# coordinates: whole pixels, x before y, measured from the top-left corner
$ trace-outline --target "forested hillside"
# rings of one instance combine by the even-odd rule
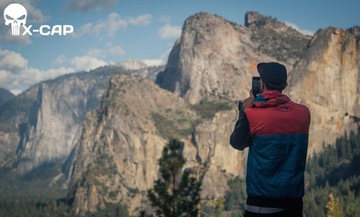
[[[357,132],[351,132],[337,139],[335,145],[326,145],[320,154],[315,154],[308,160],[306,170],[306,186],[307,192],[304,199],[304,210],[307,216],[316,216],[321,217],[326,215],[330,208],[327,208],[329,201],[330,194],[333,194],[336,203],[339,209],[339,216],[360,216],[360,171],[359,167],[360,163],[360,127]]]

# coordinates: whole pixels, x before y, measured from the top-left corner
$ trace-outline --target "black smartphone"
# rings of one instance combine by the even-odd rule
[[[261,92],[260,87],[260,77],[252,77],[252,92],[254,96],[255,96]]]

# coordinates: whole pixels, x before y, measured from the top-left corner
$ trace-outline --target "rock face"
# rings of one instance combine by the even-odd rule
[[[86,112],[92,109],[91,103],[97,106],[96,100],[100,101],[101,92],[106,91],[97,90],[99,95],[92,98],[88,95],[94,87],[94,84],[84,82],[74,75],[73,77],[57,84],[50,86],[45,83],[39,84],[38,94],[37,98],[32,107],[29,118],[28,123],[22,125],[22,132],[17,152],[18,156],[17,163],[17,169],[21,174],[30,171],[45,162],[57,161],[61,162],[68,157],[73,147],[74,141],[78,141],[80,128]]]
[[[169,57],[166,68],[157,78],[157,82],[161,87],[169,90],[179,95],[191,104],[197,104],[210,95],[213,95],[226,98],[234,101],[248,96],[252,76],[258,76],[256,66],[258,62],[279,61],[286,65],[289,71],[293,68],[293,63],[301,57],[303,51],[310,40],[310,36],[305,36],[295,30],[276,20],[259,14],[254,12],[248,12],[245,17],[247,26],[244,27],[228,21],[220,17],[204,13],[195,14],[186,20],[183,29],[181,37],[176,43]]]
[[[11,167],[16,157],[16,152],[18,144],[19,144],[20,136],[19,134],[22,132],[22,124],[28,120],[29,116],[29,111],[31,108],[32,103],[36,100],[37,92],[37,88],[29,88],[28,90],[5,103],[0,105],[0,147],[2,151],[0,153],[0,167]]]
[[[267,16],[265,16],[256,12],[247,12],[245,16],[245,26],[251,29],[251,39],[255,46],[257,50],[263,53],[276,58],[278,60],[283,62],[288,63],[287,67],[290,72],[293,66],[299,59],[303,54],[306,48],[306,44],[311,40],[311,36],[307,35],[304,35],[291,27],[277,20]]]
[[[161,87],[169,90],[182,97],[191,104],[197,104],[210,95],[214,95],[227,98],[232,100],[243,98],[248,95],[248,91],[250,87],[251,76],[257,76],[256,63],[262,61],[273,61],[276,59],[257,52],[251,40],[251,32],[248,28],[231,23],[220,17],[204,13],[199,13],[188,18],[185,22],[181,37],[176,43],[169,57],[166,69],[157,77],[157,82]]]
[[[359,28],[355,27],[348,30],[329,28],[324,30],[320,30],[312,37],[303,34],[276,20],[254,12],[248,12],[245,17],[245,28],[225,20],[220,17],[202,13],[192,16],[185,22],[181,37],[174,46],[165,70],[159,74],[157,82],[160,86],[181,96],[191,104],[199,103],[204,99],[215,95],[234,101],[247,97],[250,84],[251,76],[257,76],[256,63],[264,61],[277,61],[286,65],[289,73],[289,85],[285,92],[290,94],[294,101],[305,103],[310,107],[313,114],[310,141],[310,152],[321,149],[323,142],[331,143],[346,130],[354,129],[354,124],[350,116],[359,116]],[[330,129],[331,136],[327,135]]]
[[[118,68],[108,67],[103,67],[88,73],[87,72],[68,75],[63,76],[53,80],[49,80],[36,85],[0,107],[0,117],[2,121],[0,125],[0,134],[3,135],[0,140],[0,146],[4,147],[2,153],[5,157],[0,159],[0,166],[14,167],[21,175],[31,171],[37,167],[49,162],[56,163],[60,166],[68,157],[81,132],[82,125],[86,112],[95,108],[99,105],[102,93],[105,92],[111,75],[118,71]]]
[[[321,143],[330,144],[345,131],[349,131],[355,127],[351,117],[354,116],[360,116],[360,101],[359,97],[360,93],[360,36],[356,34],[356,27],[347,31],[341,29],[329,28],[319,31],[315,34],[304,55],[290,74],[289,84],[290,86],[289,91],[293,100],[305,103],[309,106],[312,113],[312,120],[311,131],[312,149],[319,150]]]
[[[0,105],[15,97],[16,96],[9,91],[3,88],[0,88]]]
[[[84,128],[74,161],[73,173],[71,178],[69,198],[74,201],[73,206],[76,212],[95,211],[97,207],[104,207],[106,203],[121,202],[129,206],[132,212],[138,207],[146,190],[152,187],[154,181],[157,177],[158,168],[157,161],[160,157],[163,148],[167,141],[165,138],[181,136],[186,145],[184,152],[187,159],[187,166],[197,170],[201,176],[207,174],[204,180],[204,194],[223,194],[226,189],[226,178],[231,176],[238,176],[243,172],[244,158],[240,152],[234,152],[226,142],[234,120],[235,112],[228,111],[220,112],[211,120],[205,121],[194,129],[193,124],[200,118],[183,99],[159,87],[149,80],[118,74],[111,79],[110,86],[106,95],[97,111],[89,113],[84,124]],[[225,120],[230,120],[226,124],[222,123]]]
[[[129,206],[131,213],[141,205],[140,201],[146,190],[153,186],[153,182],[157,177],[157,161],[168,136],[179,137],[185,144],[184,154],[188,162],[187,166],[197,171],[203,183],[202,198],[222,196],[228,187],[227,181],[236,176],[244,176],[246,160],[246,152],[239,152],[231,148],[228,143],[236,118],[236,100],[246,97],[250,88],[251,77],[257,75],[256,64],[261,61],[284,61],[290,72],[289,87],[287,91],[295,101],[301,101],[311,108],[313,116],[309,154],[321,146],[326,137],[326,129],[321,127],[326,121],[321,113],[326,111],[334,122],[339,122],[334,138],[346,129],[351,129],[350,116],[358,114],[358,83],[353,82],[354,86],[349,89],[350,98],[356,105],[344,99],[341,118],[331,111],[336,99],[327,101],[321,105],[312,99],[322,95],[315,86],[309,87],[307,79],[312,76],[322,76],[327,66],[320,63],[319,58],[328,58],[328,62],[334,57],[327,57],[327,51],[336,56],[343,56],[349,64],[344,61],[336,68],[328,68],[328,72],[337,74],[350,73],[358,79],[357,40],[349,31],[342,31],[350,41],[344,43],[338,53],[333,53],[334,39],[316,34],[308,46],[309,38],[278,22],[274,23],[275,33],[281,35],[288,31],[288,35],[301,42],[302,47],[297,43],[275,44],[277,50],[288,47],[291,58],[283,58],[260,49],[261,41],[280,41],[277,37],[263,38],[259,41],[255,34],[270,28],[271,21],[265,20],[263,30],[256,20],[264,17],[252,18],[248,23],[250,27],[243,27],[227,21],[220,17],[200,12],[186,20],[181,37],[175,44],[164,71],[158,74],[156,81],[159,86],[170,91],[163,90],[147,80],[117,75],[112,78],[108,92],[99,109],[88,116],[75,158],[69,199],[74,201],[73,206],[76,212],[95,211],[96,207],[104,207],[106,203],[120,202]],[[226,99],[231,109],[220,109],[211,117],[199,119],[203,112],[194,113],[194,108],[219,99]],[[309,66],[320,68],[313,72],[306,72]],[[328,42],[318,45],[317,38]],[[176,119],[181,112],[183,119]],[[330,91],[332,83],[326,83]],[[184,119],[192,122],[184,125]],[[294,59],[299,61],[293,68]],[[352,55],[353,61],[345,56]],[[162,128],[159,123],[166,124]],[[341,94],[337,97],[347,97]],[[344,111],[348,111],[347,118]],[[189,126],[184,128],[174,127]]]

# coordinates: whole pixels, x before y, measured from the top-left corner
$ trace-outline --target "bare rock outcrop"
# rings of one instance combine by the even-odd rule
[[[228,21],[221,17],[204,13],[200,13],[192,16],[187,19],[184,24],[181,37],[176,43],[169,57],[166,69],[158,75],[157,82],[161,87],[169,90],[182,97],[191,104],[197,104],[210,95],[223,97],[234,100],[247,96],[250,85],[250,78],[257,74],[256,67],[256,63],[262,61],[274,61],[275,59],[258,52],[253,45],[250,37],[252,32],[247,28]]]
[[[360,116],[360,51],[359,37],[349,31],[335,28],[328,28],[319,31],[315,34],[304,55],[290,74],[289,83],[289,91],[292,98],[295,101],[306,103],[310,108],[312,115],[311,133],[312,141],[312,149],[319,150],[322,143],[329,144],[333,143],[335,139],[347,131],[354,129],[355,125],[351,117],[354,116]]]
[[[103,100],[100,108],[95,112],[89,113],[84,124],[84,130],[78,145],[76,156],[74,160],[69,197],[73,204],[74,210],[78,213],[89,211],[96,211],[97,207],[103,207],[107,203],[122,203],[128,206],[132,212],[139,207],[144,199],[145,192],[153,186],[154,182],[158,177],[158,166],[157,161],[160,157],[163,148],[167,141],[167,137],[180,137],[185,144],[184,154],[187,161],[186,168],[191,168],[197,172],[199,179],[203,180],[203,188],[202,195],[207,196],[219,196],[224,194],[227,189],[227,180],[232,177],[243,175],[245,162],[243,153],[236,152],[227,143],[236,114],[232,111],[224,111],[217,113],[213,119],[205,120],[194,128],[194,124],[199,121],[199,115],[180,97],[160,88],[149,80],[119,74],[112,78],[107,94]]]

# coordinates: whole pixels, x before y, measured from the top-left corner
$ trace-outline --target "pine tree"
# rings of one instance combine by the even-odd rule
[[[160,178],[156,180],[153,188],[148,191],[148,197],[156,215],[160,217],[177,217],[184,216],[188,217],[197,216],[199,211],[198,207],[200,200],[201,183],[197,179],[192,173],[191,170],[186,170],[182,173],[182,169],[186,161],[183,155],[184,144],[176,139],[171,139],[167,145],[163,148],[162,156],[159,160],[159,166]]]
[[[327,210],[327,217],[343,217],[344,215],[341,208],[339,203],[334,197],[332,193],[330,193],[329,196],[329,200],[326,206]]]

